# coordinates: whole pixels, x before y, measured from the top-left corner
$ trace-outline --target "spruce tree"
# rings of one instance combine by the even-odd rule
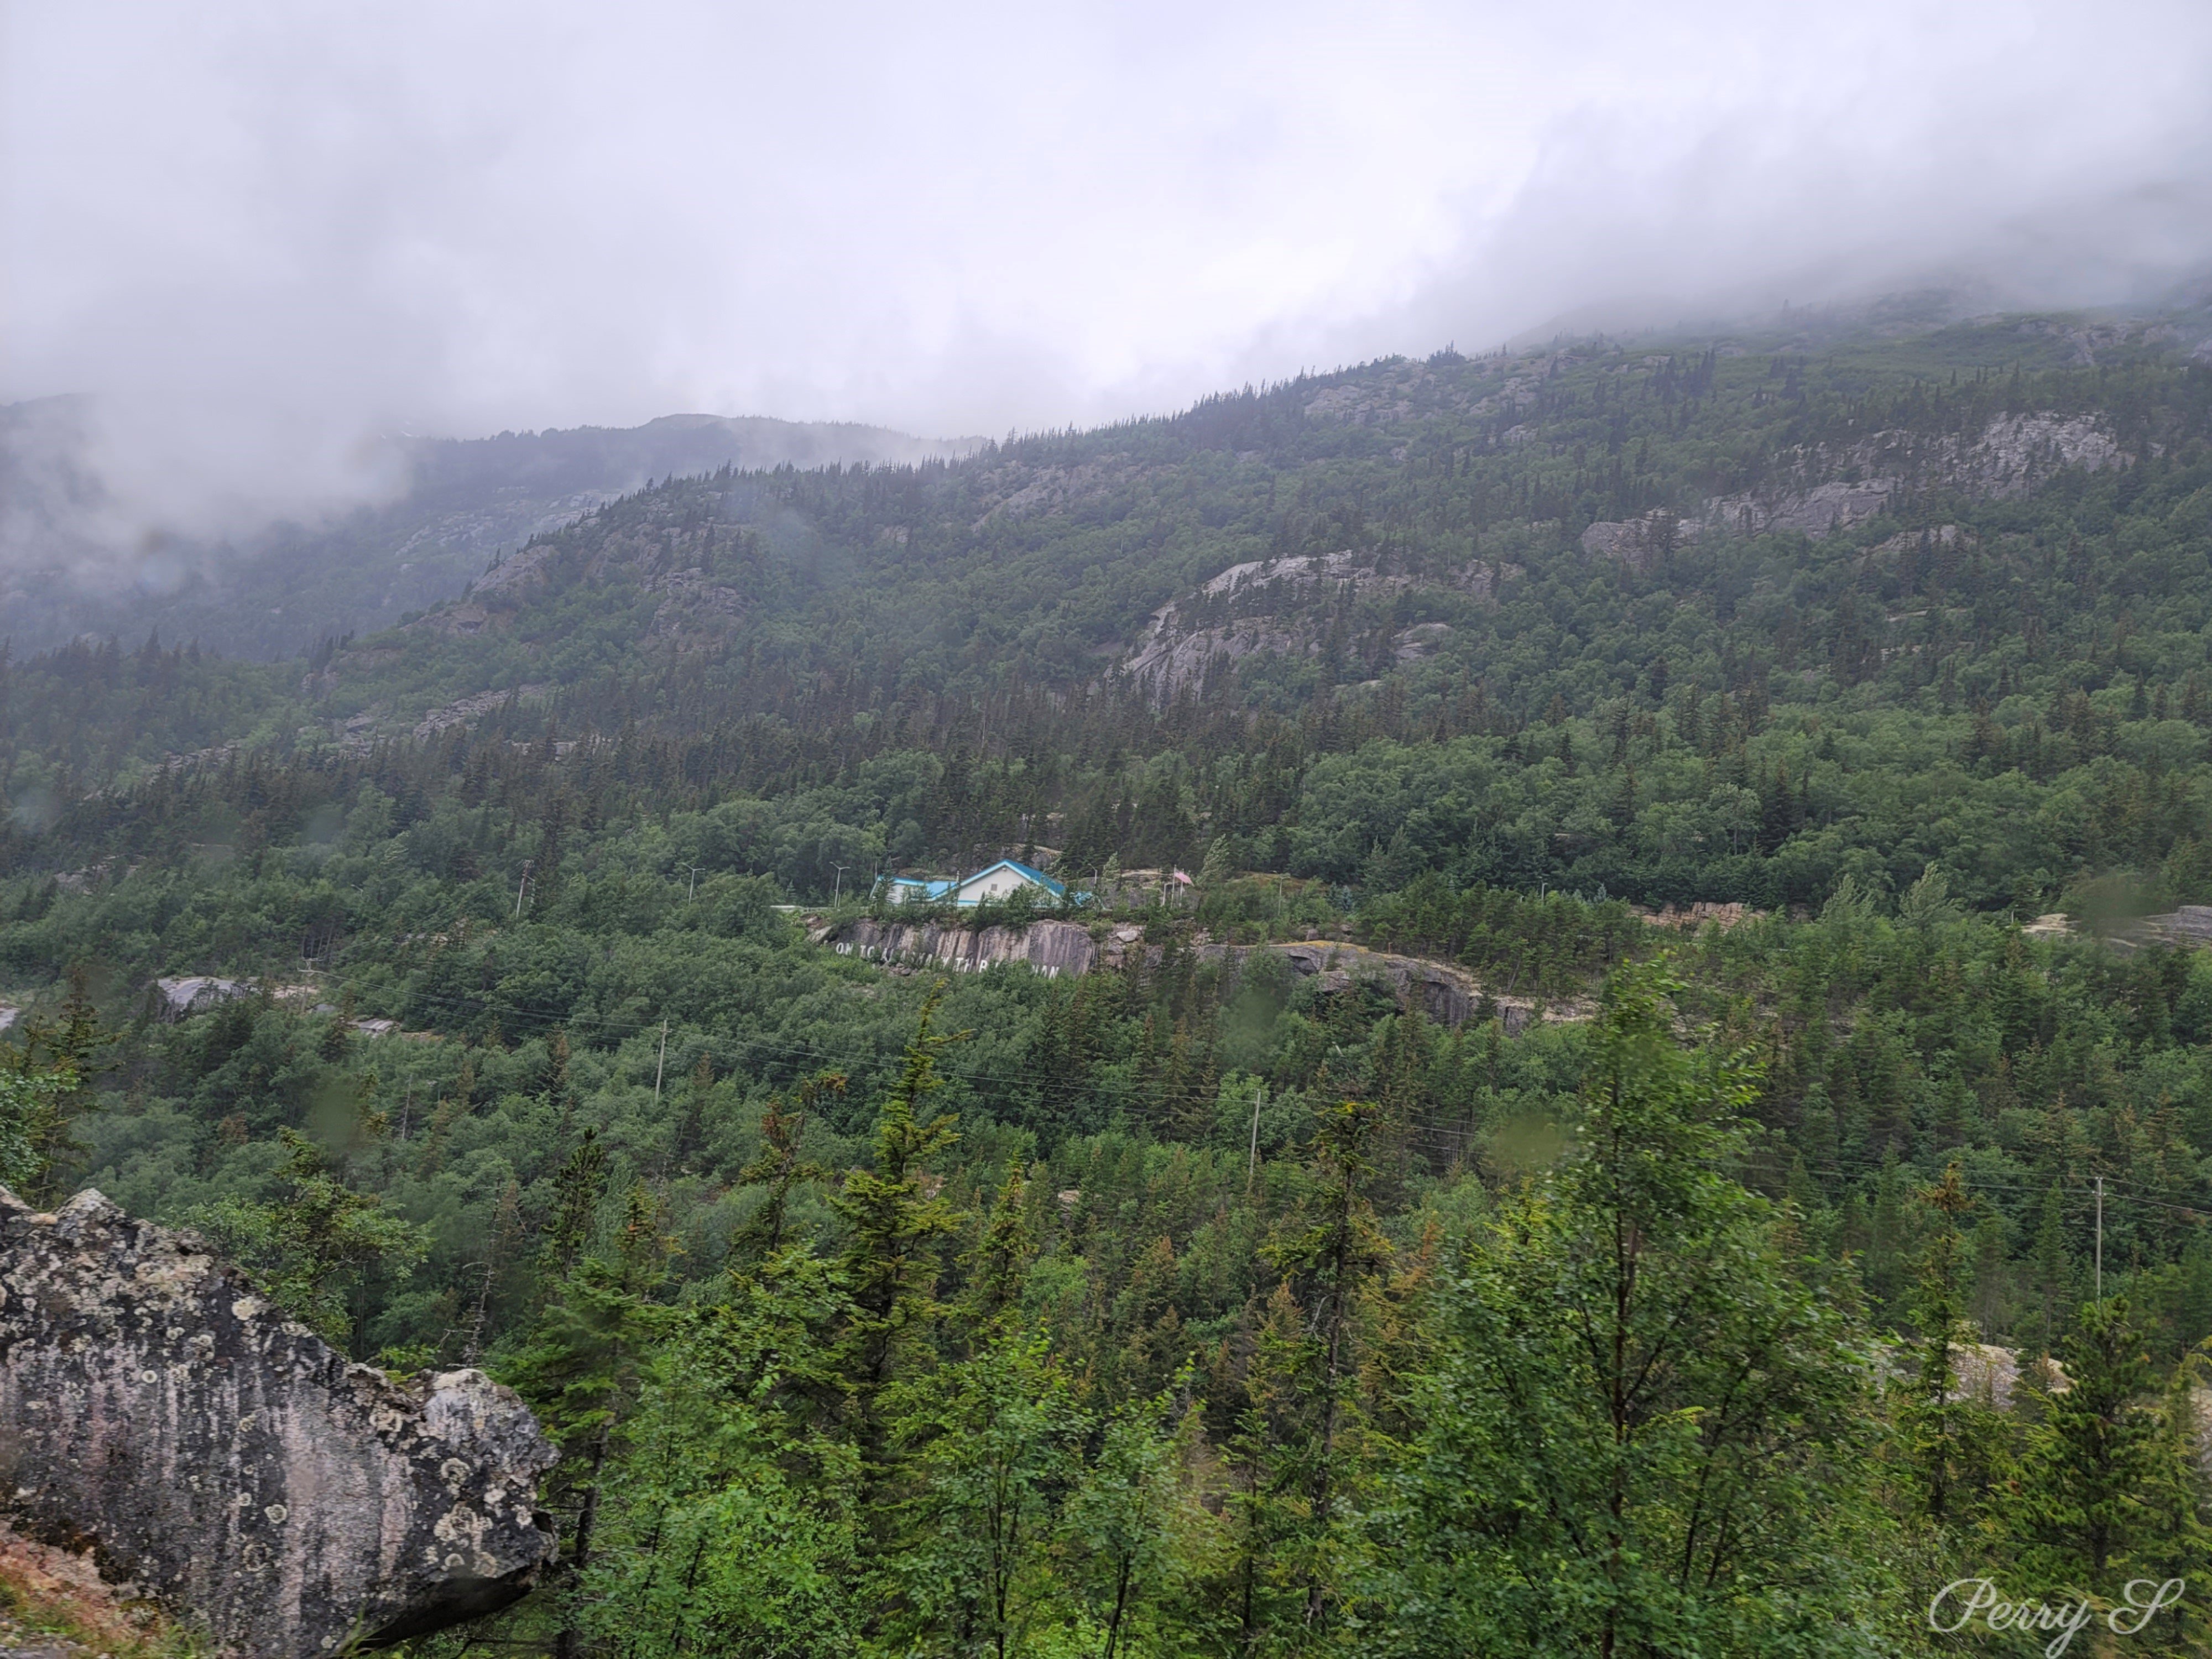
[[[2084,1305],[2061,1352],[2065,1384],[2048,1387],[2039,1395],[2042,1419],[2030,1431],[2021,1481],[2024,1516],[2032,1540],[2027,1558],[2083,1595],[2110,1596],[2118,1587],[2109,1583],[2115,1565],[2153,1543],[2160,1525],[2152,1497],[2159,1488],[2161,1455],[2167,1449],[2157,1407],[2159,1379],[2125,1296]]]
[[[2000,1434],[1990,1401],[1977,1398],[1961,1376],[1969,1353],[1978,1344],[1978,1334],[1966,1316],[1963,1238],[1957,1222],[1974,1202],[1965,1189],[1959,1165],[1954,1162],[1939,1182],[1919,1195],[1936,1217],[1921,1260],[1911,1307],[1917,1334],[1911,1348],[1909,1375],[1900,1382],[1899,1427],[1923,1513],[1939,1526],[1967,1519],[1978,1498],[1994,1477],[1992,1455]]]
[[[933,1028],[944,989],[941,981],[924,1001],[915,1034],[905,1047],[900,1075],[878,1109],[872,1165],[853,1168],[831,1204],[847,1235],[836,1266],[848,1308],[835,1342],[834,1362],[845,1391],[848,1433],[860,1456],[863,1511],[870,1510],[890,1479],[894,1459],[885,1391],[903,1370],[929,1358],[927,1325],[940,1312],[936,1298],[940,1242],[959,1231],[960,1216],[941,1193],[942,1179],[927,1167],[958,1139],[950,1116],[925,1116],[933,1094],[944,1085],[936,1070],[942,1050],[967,1034],[940,1034]],[[869,1515],[878,1544],[890,1536],[888,1516]]]
[[[1343,1508],[1349,1471],[1359,1462],[1357,1330],[1367,1288],[1392,1261],[1392,1250],[1376,1223],[1370,1194],[1377,1173],[1372,1157],[1385,1121],[1381,1107],[1346,1100],[1319,1113],[1307,1172],[1309,1193],[1285,1233],[1263,1253],[1296,1295],[1304,1327],[1296,1336],[1271,1328],[1279,1373],[1273,1455],[1279,1469],[1291,1471],[1301,1520],[1285,1564],[1302,1593],[1301,1620],[1310,1632],[1322,1626],[1342,1574],[1340,1560],[1344,1544]]]
[[[1849,1285],[1784,1252],[1792,1228],[1726,1172],[1741,1157],[1755,1070],[1705,1032],[1686,1045],[1674,1000],[1685,988],[1662,965],[1623,968],[1606,988],[1568,1156],[1559,1167],[1504,1198],[1439,1278],[1432,1371],[1419,1388],[1419,1425],[1401,1453],[1394,1498],[1370,1522],[1377,1558],[1364,1619],[1393,1651],[1756,1655],[1867,1646],[1881,1571],[1881,1518],[1865,1498],[1868,1364]]]
[[[843,1096],[848,1084],[844,1073],[824,1072],[801,1083],[795,1108],[789,1109],[773,1101],[761,1116],[761,1147],[736,1176],[738,1187],[761,1188],[761,1202],[732,1239],[732,1254],[737,1261],[766,1264],[786,1245],[790,1198],[797,1188],[827,1179],[830,1170],[805,1158],[802,1147],[808,1123],[824,1097]]]
[[[611,1474],[620,1464],[628,1425],[655,1354],[675,1316],[662,1302],[673,1243],[664,1233],[660,1201],[640,1182],[625,1194],[620,1222],[598,1249],[592,1246],[599,1193],[587,1183],[602,1167],[589,1140],[575,1155],[549,1255],[568,1264],[555,1284],[552,1297],[510,1370],[512,1382],[531,1403],[563,1456],[549,1480],[550,1505],[567,1520],[561,1554],[560,1625],[554,1648],[562,1659],[570,1659],[582,1650],[579,1581],[594,1563],[600,1510]]]

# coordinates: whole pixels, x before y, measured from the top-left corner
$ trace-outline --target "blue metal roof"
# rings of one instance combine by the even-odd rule
[[[884,879],[887,886],[915,890],[926,898],[941,897],[956,884],[951,878],[932,879],[897,877],[888,877]]]
[[[1032,866],[1014,860],[1002,860],[963,878],[932,879],[896,877],[885,878],[889,885],[914,890],[926,900],[941,900],[957,890],[1002,868],[1012,871],[1025,880],[1042,888],[1054,897],[1064,897],[1066,892],[1065,885]]]

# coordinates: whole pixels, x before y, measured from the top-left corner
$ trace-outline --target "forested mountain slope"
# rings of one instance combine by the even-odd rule
[[[1661,353],[1590,343],[1534,356],[1389,363],[1213,400],[1177,418],[1003,446],[959,465],[699,477],[658,484],[541,538],[405,627],[319,653],[296,694],[261,702],[278,751],[347,750],[500,714],[504,730],[650,736],[690,778],[732,777],[778,795],[793,765],[824,782],[894,751],[981,765],[988,794],[956,788],[909,821],[879,798],[856,806],[859,856],[872,865],[1068,842],[1077,862],[1190,860],[1225,836],[1240,863],[1350,884],[1396,886],[1420,873],[1674,900],[1817,902],[1844,872],[1899,889],[1934,861],[1972,904],[2047,908],[2084,871],[2166,866],[2194,896],[2203,723],[2212,713],[2205,649],[2208,378],[2166,323],[2105,331],[2095,365],[2076,365],[2084,331],[2032,319],[1808,351],[1757,339]],[[41,726],[33,708],[128,693],[123,659],[88,650],[18,672],[19,738],[90,775],[243,735],[233,714],[180,725],[171,698],[151,721]],[[815,871],[774,871],[810,891]]]
[[[406,623],[271,668],[151,641],[7,661],[0,995],[21,1010],[0,1080],[0,1176],[42,1197],[91,1180],[131,1209],[207,1228],[333,1339],[393,1367],[481,1363],[526,1391],[568,1452],[553,1491],[568,1565],[497,1636],[544,1651],[1103,1655],[1946,1651],[1929,1599],[1969,1570],[2055,1598],[2209,1572],[2199,1345],[2212,1334],[2212,956],[2166,949],[2132,919],[2212,896],[2212,382],[2198,313],[1930,325],[1904,306],[1844,327],[1384,362],[1211,400],[1176,417],[1018,441],[950,464],[679,476],[549,531]],[[789,905],[853,921],[878,869],[949,870],[1022,854],[1110,896],[1057,920],[1120,930],[1118,966],[1059,980],[1005,965],[948,980],[823,949]],[[1491,1000],[1446,1030],[1358,975],[1298,979],[1262,944],[1320,939],[1437,959]],[[2203,1651],[2202,1616],[2167,1607],[2136,1638],[2146,1651]],[[1652,908],[1703,899],[1746,905],[1695,931],[1656,925]],[[236,981],[182,1011],[149,988],[184,974]],[[963,920],[1021,927],[1026,899]]]
[[[88,398],[51,398],[0,409],[0,639],[19,653],[52,647],[82,634],[140,639],[156,628],[168,639],[258,659],[289,657],[326,636],[388,625],[407,611],[455,594],[498,553],[655,479],[738,464],[757,470],[848,464],[908,464],[972,453],[980,440],[931,441],[865,425],[691,415],[668,416],[634,428],[576,428],[456,441],[388,434],[361,446],[358,469],[383,481],[380,504],[255,528],[217,542],[138,526],[147,511],[109,489],[100,459],[96,409]]]

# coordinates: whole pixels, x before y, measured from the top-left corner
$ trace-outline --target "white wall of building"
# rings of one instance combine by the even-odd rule
[[[1000,867],[961,884],[954,896],[957,903],[974,903],[1004,899],[1018,890],[1030,888],[1040,893],[1047,891],[1012,870]]]

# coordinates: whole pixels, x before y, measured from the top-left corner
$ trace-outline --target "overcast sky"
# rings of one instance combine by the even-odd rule
[[[1581,308],[1806,297],[1944,269],[1982,270],[2028,297],[2103,299],[2165,280],[2212,255],[2212,5],[2202,0],[1508,4],[908,3],[342,3],[0,0],[0,400],[76,390],[102,394],[125,447],[183,514],[294,490],[349,489],[363,433],[631,423],[677,410],[869,420],[931,434],[1002,432],[1171,408],[1220,386],[1454,340],[1471,349]]]

